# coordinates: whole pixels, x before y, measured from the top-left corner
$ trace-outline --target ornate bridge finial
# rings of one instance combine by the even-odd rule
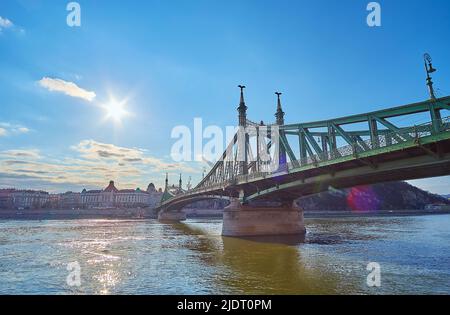
[[[240,102],[240,107],[242,103],[243,104],[244,104],[245,107],[244,93],[244,89],[247,87],[243,85],[238,85],[238,87],[239,87],[241,91]]]
[[[281,98],[280,98],[282,94],[281,92],[275,92],[275,93],[277,96],[277,110],[275,114],[276,120],[277,125],[284,125],[284,116],[285,114],[282,109],[281,102]]]
[[[240,103],[238,108],[239,116],[239,126],[246,126],[246,121],[247,119],[246,114],[247,106],[245,105],[244,94],[244,89],[247,87],[243,85],[239,85],[237,86],[241,89],[240,98]]]

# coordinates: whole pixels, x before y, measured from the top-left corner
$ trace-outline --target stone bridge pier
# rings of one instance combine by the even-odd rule
[[[306,234],[304,222],[303,210],[293,201],[278,206],[274,206],[247,204],[242,204],[239,198],[230,198],[230,204],[224,209],[223,218],[222,235],[232,237],[272,236],[297,236]],[[174,223],[186,220],[186,214],[178,207],[163,208],[158,212],[158,221],[165,223]]]
[[[247,205],[243,205],[237,198],[233,198],[229,206],[224,209],[222,233],[223,236],[239,237],[260,236],[304,235],[306,231],[304,223],[304,219],[303,210],[299,208],[295,202],[290,203],[290,205],[284,205],[277,207],[270,207]]]

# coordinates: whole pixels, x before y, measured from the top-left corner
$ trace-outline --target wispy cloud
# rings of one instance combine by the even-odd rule
[[[20,133],[26,133],[30,132],[30,129],[26,127],[21,127],[17,128],[17,131]]]
[[[93,161],[102,161],[114,162],[123,165],[131,164],[135,165],[140,164],[158,170],[164,169],[166,170],[177,169],[188,172],[194,171],[194,169],[184,164],[177,164],[165,161],[161,159],[150,156],[147,154],[146,150],[138,148],[129,148],[98,142],[94,140],[83,140],[78,144],[71,147],[75,151],[79,152],[82,158]]]
[[[19,134],[25,134],[30,132],[31,130],[28,128],[22,125],[9,123],[10,122],[0,122],[0,136],[14,135]]]
[[[0,31],[4,30],[3,29],[11,28],[15,25],[9,20],[10,19],[4,18],[0,16]]]
[[[127,188],[146,187],[151,181],[162,186],[164,172],[175,173],[181,172],[185,174],[199,173],[201,171],[183,163],[173,163],[156,157],[150,156],[146,150],[138,148],[128,148],[100,142],[93,140],[84,140],[71,147],[75,155],[58,157],[47,156],[37,149],[23,149],[0,151],[0,165],[1,173],[0,186],[33,187],[37,183],[41,183],[41,188],[52,187],[59,187],[60,192],[65,187],[101,188],[110,180],[115,180],[121,188]]]
[[[1,152],[0,151],[0,156],[8,157],[13,158],[22,158],[39,159],[41,158],[40,151],[36,149],[31,149],[27,150],[8,150]]]
[[[72,97],[79,98],[83,99],[91,103],[96,97],[96,92],[86,90],[71,82],[56,78],[43,77],[43,78],[37,82],[43,87],[47,89],[52,92],[59,92]]]
[[[10,19],[3,17],[0,16],[0,33],[1,35],[2,31],[7,29],[14,30],[20,33],[20,34],[24,34],[25,32],[26,31],[22,28],[15,25]]]

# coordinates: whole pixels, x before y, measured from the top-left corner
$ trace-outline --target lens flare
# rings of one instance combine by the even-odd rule
[[[355,187],[350,190],[347,196],[347,203],[352,211],[357,212],[370,212],[379,210],[380,201],[375,192],[370,186],[358,186],[360,187]]]
[[[107,120],[112,120],[117,123],[121,123],[123,118],[129,115],[130,113],[125,109],[127,102],[126,100],[120,101],[115,100],[117,99],[111,98],[109,102],[101,106],[105,109],[106,113],[105,118]]]

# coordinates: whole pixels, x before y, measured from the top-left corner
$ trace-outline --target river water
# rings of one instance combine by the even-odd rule
[[[450,294],[450,214],[441,216],[346,218],[330,219],[307,219],[306,224],[308,232],[304,240],[296,238],[268,239],[238,239],[221,237],[221,220],[190,220],[183,224],[165,225],[153,220],[143,221],[109,220],[35,221],[0,221],[0,294],[430,294]],[[367,286],[367,266],[371,261],[380,264],[381,287],[371,287]],[[71,271],[67,270],[68,264],[76,262],[80,268],[81,286],[69,286],[66,280]]]

